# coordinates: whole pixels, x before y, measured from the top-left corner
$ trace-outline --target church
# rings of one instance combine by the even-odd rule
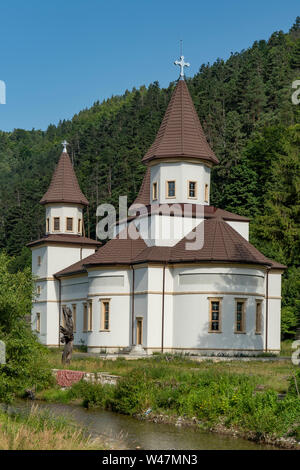
[[[184,57],[180,61],[181,73],[154,142],[142,159],[145,166],[145,175],[138,195],[127,216],[115,224],[113,237],[104,244],[86,237],[83,213],[89,203],[80,188],[68,153],[66,141],[47,192],[39,202],[45,207],[45,236],[28,244],[32,251],[32,269],[36,285],[36,293],[32,308],[32,327],[37,333],[41,343],[52,347],[60,345],[59,325],[63,322],[62,308],[69,307],[73,315],[75,345],[86,345],[90,353],[147,355],[156,352],[167,352],[200,355],[253,355],[265,352],[280,353],[281,275],[286,267],[267,258],[249,243],[249,219],[210,205],[210,179],[212,167],[218,164],[218,160],[207,141],[184,79]]]

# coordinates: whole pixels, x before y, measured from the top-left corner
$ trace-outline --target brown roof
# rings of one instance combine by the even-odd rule
[[[214,164],[219,162],[217,158],[207,142],[206,138],[190,95],[185,80],[179,80],[174,91],[169,104],[156,138],[154,142],[144,157],[142,161],[147,162],[157,158],[184,157],[195,158],[208,161]]]
[[[79,186],[78,181],[69,156],[66,152],[63,152],[60,157],[59,161],[54,172],[49,188],[40,201],[41,204],[54,203],[72,203],[86,205],[90,204],[82,192]]]
[[[146,205],[147,215],[154,214],[168,215],[170,207],[174,206],[172,211],[169,215],[191,217],[193,218],[197,217],[197,209],[203,208],[204,214],[204,218],[206,219],[219,217],[227,221],[248,222],[251,220],[247,217],[236,214],[230,212],[222,209],[217,208],[213,206],[194,204],[174,203],[176,204],[150,204]],[[142,203],[137,198],[134,202],[129,209],[129,214],[134,204]],[[128,221],[132,220],[136,217],[135,215],[128,218]],[[185,212],[184,206],[187,206],[189,212]],[[137,216],[139,215],[138,208],[137,210]],[[123,220],[116,223],[123,223]]]
[[[132,240],[128,235],[128,228],[126,228],[115,238],[107,242],[101,249],[101,254],[99,251],[76,263],[56,273],[55,276],[61,276],[85,271],[85,266],[115,264],[124,265],[131,264],[139,252],[145,249],[147,246],[143,239]],[[128,238],[121,238],[125,236]]]
[[[56,274],[58,276],[68,275],[77,272],[83,272],[90,266],[104,265],[137,264],[147,262],[172,263],[193,262],[207,262],[236,263],[263,265],[274,269],[277,268],[284,269],[287,267],[267,258],[228,224],[220,218],[213,219],[207,219],[203,221],[204,237],[203,247],[195,250],[186,250],[186,243],[194,242],[188,236],[179,241],[175,246],[171,247],[156,246],[148,247],[143,239],[133,240],[129,238],[123,240],[120,235],[108,242],[94,254],[93,254],[79,262],[72,265]],[[123,230],[122,234],[128,234],[127,229]]]
[[[269,260],[227,223],[219,217],[212,219],[207,219],[202,222],[204,224],[203,229],[204,242],[202,249],[192,250],[186,249],[186,243],[190,243],[194,241],[186,237],[181,240],[173,247],[166,249],[162,247],[154,247],[148,248],[142,252],[135,258],[135,262],[156,261],[166,261],[171,263],[190,262],[200,262],[204,261],[217,262],[243,263],[260,264],[268,266],[273,263]]]
[[[150,198],[150,181],[151,171],[149,167],[148,167],[145,174],[138,194],[132,205],[139,204],[148,205],[151,203]]]
[[[59,243],[78,244],[82,246],[87,246],[85,245],[93,246],[97,247],[101,245],[101,242],[91,239],[90,238],[78,235],[64,234],[51,234],[43,237],[42,238],[32,242],[28,243],[27,246],[33,246],[41,244],[50,243]]]

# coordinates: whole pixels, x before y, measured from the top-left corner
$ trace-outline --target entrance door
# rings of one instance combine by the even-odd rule
[[[142,345],[143,329],[143,319],[139,318],[137,318],[137,332],[136,330],[137,338],[137,345]]]

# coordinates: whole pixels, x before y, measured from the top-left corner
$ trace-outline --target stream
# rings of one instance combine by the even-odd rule
[[[258,450],[275,449],[274,447],[266,445],[262,445],[240,438],[214,433],[207,432],[191,427],[178,427],[174,425],[164,424],[158,424],[150,422],[138,420],[134,418],[109,411],[99,410],[87,410],[81,406],[60,404],[47,403],[39,401],[19,400],[11,407],[12,411],[24,413],[28,413],[33,405],[38,405],[40,410],[49,410],[53,416],[65,416],[69,418],[77,425],[82,428],[93,437],[100,437],[111,446],[115,449],[132,449],[139,448],[149,450],[248,450]]]

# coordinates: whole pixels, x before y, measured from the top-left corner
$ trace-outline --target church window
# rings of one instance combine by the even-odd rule
[[[188,184],[188,197],[191,198],[196,198],[197,196],[197,183],[194,181],[189,181]]]
[[[50,230],[50,221],[48,217],[46,220],[46,232],[49,232]]]
[[[89,302],[88,305],[88,331],[92,331],[92,302]]]
[[[73,328],[73,332],[76,332],[76,306],[77,308],[76,304],[73,304],[72,307],[72,312]]]
[[[261,334],[262,330],[262,302],[259,300],[257,300],[256,303],[256,334]]]
[[[244,333],[245,331],[245,310],[246,300],[242,299],[236,299],[236,303],[235,322],[235,333]]]
[[[205,184],[205,193],[204,198],[205,202],[209,202],[209,197],[208,184]]]
[[[220,333],[221,331],[221,299],[219,298],[213,298],[208,300],[210,300],[210,317],[209,332],[216,333]]]
[[[41,256],[38,256],[38,263],[37,261],[38,266],[41,266]]]
[[[84,304],[84,310],[83,327],[83,331],[85,332],[92,331],[92,302],[89,302]]]
[[[72,233],[73,229],[73,218],[67,217],[66,222],[66,229],[67,231],[71,231]]]
[[[108,331],[110,327],[110,300],[106,300],[101,300],[101,318],[100,331]]]
[[[175,198],[176,192],[176,186],[175,181],[167,181],[167,197],[170,198]]]
[[[56,231],[60,231],[60,218],[58,217],[54,217],[53,222],[53,230]]]
[[[40,313],[36,313],[36,330],[39,334],[40,332],[40,328],[41,324],[40,319]]]
[[[158,187],[157,182],[154,182],[152,188],[152,196],[153,200],[157,200],[158,198]]]
[[[83,306],[83,331],[86,332],[88,331],[88,312],[87,305],[86,302]]]
[[[78,219],[78,233],[82,234],[80,233],[82,233],[81,220],[82,219]]]

